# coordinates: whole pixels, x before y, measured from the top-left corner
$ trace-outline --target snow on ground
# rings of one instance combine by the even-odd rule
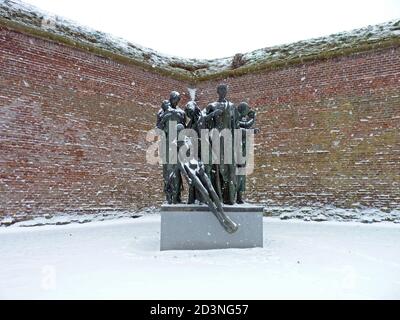
[[[9,226],[18,227],[28,227],[50,225],[63,225],[73,223],[78,223],[80,224],[98,221],[114,220],[124,218],[135,218],[145,214],[159,213],[159,208],[152,206],[137,211],[127,210],[117,210],[100,208],[96,209],[75,211],[67,213],[58,212],[53,214],[44,214],[33,217],[26,215],[17,216],[7,215],[0,218],[0,228]]]
[[[293,219],[302,219],[305,221],[326,221],[330,220],[339,221],[354,221],[366,223],[370,223],[387,221],[396,223],[400,223],[400,210],[398,209],[365,207],[356,203],[354,208],[341,208],[330,205],[325,205],[303,206],[299,207],[289,206],[267,205],[264,208],[264,212],[266,216],[279,216],[282,220]]]
[[[264,248],[193,251],[159,251],[160,216],[156,214],[133,219],[123,218],[116,220],[78,224],[0,228],[0,299],[22,298],[27,299],[86,299],[240,299],[311,298],[322,299],[341,298],[345,299],[400,298],[400,225],[386,222],[371,224],[330,222],[307,222],[296,220],[285,221],[275,218],[264,218]]]

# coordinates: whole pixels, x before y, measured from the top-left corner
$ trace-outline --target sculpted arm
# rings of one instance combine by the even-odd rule
[[[247,115],[249,119],[244,121],[239,121],[239,125],[241,129],[242,128],[248,129],[252,127],[255,123],[255,112],[251,111]]]
[[[160,110],[157,114],[157,119],[156,126],[158,129],[162,129],[161,127],[162,111]]]
[[[162,129],[164,128],[165,124],[169,119],[170,117],[171,119],[172,113],[170,112],[165,112],[161,117],[161,119],[159,123],[159,128]]]
[[[206,111],[207,111],[205,117],[204,115],[204,120],[208,121],[209,120],[214,117],[217,116],[221,115],[223,112],[223,111],[219,109],[215,109],[215,106],[213,104],[209,104],[211,105],[208,105]]]

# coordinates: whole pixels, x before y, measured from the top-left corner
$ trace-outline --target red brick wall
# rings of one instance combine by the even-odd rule
[[[145,160],[146,143],[145,138],[146,131],[155,125],[156,115],[162,100],[168,98],[171,87],[180,91],[186,90],[185,85],[175,80],[144,70],[139,67],[119,64],[101,57],[19,33],[0,29],[0,214],[39,214],[45,212],[57,212],[67,210],[110,207],[121,209],[131,209],[155,204],[160,201],[161,173],[159,167],[146,165]]]
[[[261,128],[261,132],[256,138],[256,170],[249,179],[249,188],[248,197],[255,201],[270,199],[279,204],[294,205],[314,204],[318,202],[347,207],[356,204],[379,207],[400,207],[400,48],[397,47],[322,61],[287,67],[279,70],[247,75],[226,80],[230,87],[230,98],[233,102],[248,101],[251,106],[257,110],[257,126]],[[220,81],[210,81],[199,85],[198,94],[201,106],[216,98],[215,88]]]
[[[145,132],[154,126],[157,111],[161,102],[173,89],[185,94],[182,105],[186,102],[188,84],[135,66],[122,64],[59,44],[0,28],[0,214],[36,215],[46,212],[60,212],[68,210],[104,208],[130,209],[159,204],[162,200],[160,167],[145,164]],[[400,48],[382,50],[300,65],[227,79],[230,89],[230,99],[236,103],[246,99],[258,112],[257,122],[262,131],[257,137],[256,170],[248,180],[248,198],[254,201],[269,199],[277,203],[299,205],[319,202],[342,206],[349,206],[356,203],[379,207],[400,207]],[[215,87],[220,81],[204,81],[197,84],[197,96],[202,107],[216,99]]]

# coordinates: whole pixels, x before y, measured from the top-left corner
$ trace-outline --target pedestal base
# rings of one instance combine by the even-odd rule
[[[242,205],[224,206],[225,213],[235,222],[239,225],[239,229],[233,234],[228,234],[214,215],[206,205],[192,205],[180,204],[178,205],[162,205],[161,210],[161,239],[160,250],[190,250],[213,249],[236,248],[250,248],[263,246],[263,207],[246,204]]]

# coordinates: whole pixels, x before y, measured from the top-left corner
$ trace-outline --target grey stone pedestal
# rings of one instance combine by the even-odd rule
[[[239,225],[239,229],[233,234],[227,233],[213,214],[206,205],[194,205],[180,204],[178,205],[162,205],[161,210],[161,250],[188,250],[211,249],[236,248],[250,248],[263,246],[263,224],[262,219],[264,207],[246,204],[242,205],[224,206],[225,213],[234,221]]]

